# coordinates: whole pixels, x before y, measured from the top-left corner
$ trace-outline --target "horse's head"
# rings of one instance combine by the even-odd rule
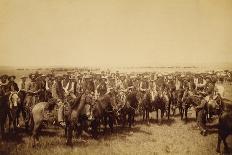
[[[9,99],[9,104],[10,108],[17,107],[18,105],[19,103],[20,105],[20,99],[17,93],[15,92],[14,92],[10,94]]]

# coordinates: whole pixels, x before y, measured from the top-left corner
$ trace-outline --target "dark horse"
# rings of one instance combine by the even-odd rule
[[[163,91],[159,90],[161,91],[158,91],[156,95],[152,104],[157,115],[157,122],[158,120],[158,113],[160,112],[158,112],[160,109],[161,113],[161,122],[163,119],[164,114],[166,111],[166,113],[169,119],[170,110],[169,112],[170,109],[169,98],[167,94]]]
[[[8,108],[9,112],[9,116],[8,114],[9,120],[9,130],[11,129],[11,125],[13,122],[13,130],[16,134],[17,130],[17,114],[19,107],[20,102],[21,102],[17,92],[11,92],[11,94],[9,96],[8,104],[9,110]]]
[[[197,106],[200,104],[202,99],[199,97],[198,96],[189,94],[189,92],[185,91],[183,95],[182,101],[181,112],[181,119],[184,119],[185,116],[185,119],[186,123],[188,119],[187,112],[188,114],[188,109],[192,106],[196,107]]]
[[[217,147],[216,151],[220,153],[220,148],[221,142],[222,140],[224,144],[224,148],[227,153],[229,150],[229,148],[226,141],[227,136],[231,135],[232,133],[232,111],[231,104],[232,106],[232,101],[225,99],[222,101],[225,102],[226,106],[225,111],[223,111],[223,112],[219,117],[219,123],[217,124],[218,130],[218,140]]]
[[[98,130],[99,132],[101,122],[103,122],[104,128],[105,131],[107,127],[107,123],[109,126],[112,133],[113,131],[113,126],[115,121],[116,113],[116,101],[115,94],[114,92],[110,92],[100,97],[96,100],[94,104],[91,108],[91,114],[93,118],[92,122],[91,122],[93,138],[94,137],[96,138],[98,135]]]
[[[144,92],[141,92],[142,95],[141,96],[140,106],[142,109],[143,117],[143,121],[145,121],[149,124],[150,122],[149,113],[152,112],[152,108],[151,93],[148,91]]]
[[[138,109],[138,104],[137,93],[134,91],[130,91],[132,92],[128,92],[128,95],[127,93],[125,103],[121,110],[122,116],[122,121],[123,127],[125,126],[126,122],[128,123],[129,127],[131,127],[135,120],[135,114],[137,107]],[[128,115],[128,120],[127,118]]]
[[[7,96],[4,96],[0,97],[0,120],[1,134],[1,138],[4,139],[5,137],[5,124],[8,112],[8,108],[9,108],[7,103],[8,101],[6,100],[8,100]]]
[[[0,121],[1,133],[2,139],[4,139],[5,133],[5,127],[6,119],[8,116],[9,122],[9,132],[11,128],[11,126],[12,122],[13,124],[13,128],[15,133],[16,132],[17,126],[16,122],[18,106],[20,102],[20,99],[16,92],[13,92],[8,95],[6,95],[0,98]]]

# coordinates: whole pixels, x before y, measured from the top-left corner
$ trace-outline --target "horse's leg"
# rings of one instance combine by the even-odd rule
[[[161,124],[163,122],[163,118],[165,111],[165,109],[161,109]]]
[[[180,105],[179,106],[179,110],[181,118],[182,121],[183,119],[183,107],[181,102],[179,103]]]
[[[16,109],[13,109],[12,113],[13,127],[15,133],[17,133],[17,117],[18,113],[17,115],[18,108],[14,108]]]
[[[170,118],[170,114],[171,102],[169,100],[168,105],[168,110],[167,114],[168,116],[168,120]]]
[[[122,114],[122,123],[123,129],[125,127],[126,121],[126,113],[124,111]]]
[[[92,131],[92,136],[93,138],[97,138],[98,134],[98,125],[99,123],[97,119],[93,120],[93,122],[91,123]]]
[[[229,149],[226,141],[226,136],[223,136],[222,139],[224,145],[224,149],[226,153],[230,150]]]
[[[132,125],[135,125],[135,111],[133,109],[132,116]]]
[[[145,121],[145,108],[143,108],[142,112],[143,110],[143,121]]]
[[[40,121],[41,122],[36,122],[33,129],[32,136],[33,140],[32,147],[35,147],[36,143],[36,142],[38,139],[39,138],[38,133],[40,129],[40,126],[42,122]]]
[[[72,121],[67,127],[67,138],[66,145],[68,145],[72,146],[72,135],[73,137],[72,133],[73,133],[74,124]]]
[[[21,106],[19,106],[16,111],[16,126],[19,127],[19,121],[21,109]]]
[[[132,114],[130,110],[128,113],[128,120],[129,128],[131,128],[132,120]]]
[[[4,139],[5,137],[5,127],[6,117],[7,117],[5,112],[4,111],[1,117],[0,115],[1,119],[0,121],[1,131],[1,138]]]
[[[108,121],[109,125],[110,129],[111,129],[111,133],[113,133],[113,123],[114,119],[113,118],[113,114],[110,114],[109,117],[109,121],[108,119],[109,123]]]
[[[185,112],[185,120],[187,123],[188,119],[187,115],[188,111],[188,108],[186,106],[185,110],[184,114]]]
[[[220,136],[220,134],[218,134],[218,141],[216,150],[219,154],[220,153],[220,149],[221,141],[222,140]]]
[[[104,132],[106,132],[107,126],[107,115],[105,113],[105,116],[103,116],[104,129]]]
[[[8,133],[12,132],[11,131],[11,125],[13,121],[12,118],[12,114],[10,110],[7,111],[8,121],[9,119],[8,124]]]
[[[147,120],[148,126],[150,123],[150,118],[149,113],[149,109],[147,109]]]
[[[158,107],[156,110],[156,117],[158,123]]]

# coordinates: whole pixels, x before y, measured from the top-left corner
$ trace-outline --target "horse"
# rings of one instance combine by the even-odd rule
[[[169,119],[169,117],[170,111],[169,113],[170,108],[169,110],[170,105],[168,96],[166,92],[161,90],[158,90],[156,93],[156,94],[152,103],[153,106],[155,111],[156,111],[157,120],[158,122],[158,118],[159,110],[161,111],[161,120],[162,122],[163,118],[165,111],[166,113]]]
[[[219,121],[218,124],[214,125],[218,127],[218,141],[216,149],[217,152],[220,153],[220,145],[222,140],[224,144],[224,148],[225,152],[228,152],[229,150],[226,140],[226,138],[230,135],[232,135],[232,110],[231,106],[230,108],[228,107],[232,105],[232,101],[225,99],[224,100],[224,101],[227,106],[219,117]]]
[[[228,147],[226,140],[226,139],[228,135],[232,134],[232,112],[225,112],[220,116],[219,120],[219,124],[218,137],[217,149],[216,150],[219,154],[220,152],[220,147],[221,141],[223,141],[226,153],[229,150]]]
[[[39,132],[43,126],[43,122],[47,121],[47,116],[46,112],[48,111],[52,111],[55,107],[57,104],[56,105],[56,100],[51,100],[48,102],[40,102],[38,103],[32,108],[30,120],[31,124],[32,133],[33,143],[33,148],[35,145],[35,141],[39,139]]]
[[[172,112],[173,117],[176,113],[176,109],[180,106],[178,106],[178,91],[176,90],[171,92],[170,93],[169,103],[170,101],[169,105],[170,103],[170,109]]]
[[[16,132],[17,128],[17,115],[18,117],[17,113],[19,108],[20,100],[19,95],[18,97],[18,92],[11,92],[11,94],[9,96],[8,104],[9,110],[8,108],[9,112],[8,114],[9,122],[9,132],[11,129],[12,122],[13,124],[13,131]]]
[[[184,119],[185,116],[185,120],[187,123],[188,118],[187,116],[188,110],[191,106],[195,106],[194,107],[198,106],[201,102],[201,98],[188,92],[189,91],[185,91],[183,95],[182,102],[181,116],[181,120]]]
[[[133,123],[134,125],[135,113],[138,107],[138,102],[139,102],[137,97],[137,93],[135,91],[131,91],[127,93],[128,94],[123,95],[123,101],[124,103],[120,110],[120,111],[122,118],[122,126],[125,127],[126,123],[127,122],[129,126],[130,129]],[[128,120],[127,118],[128,115]]]
[[[25,101],[24,103],[26,95],[26,91],[20,90],[18,93],[18,95],[20,99],[20,104],[18,106],[17,116],[16,120],[18,125],[19,125],[19,121],[20,113],[22,113],[22,115],[25,122],[25,120],[28,114],[25,107]]]
[[[9,95],[3,95],[5,96],[1,96],[0,99],[0,120],[1,134],[1,138],[4,139],[5,137],[5,125],[7,117],[12,116],[10,115],[9,104]]]
[[[98,130],[100,127],[100,123],[103,122],[104,127],[104,131],[106,131],[107,125],[108,124],[112,134],[113,130],[113,125],[114,125],[117,108],[116,107],[116,93],[114,92],[110,92],[100,97],[96,100],[94,104],[91,108],[91,114],[93,118],[93,120],[91,124],[93,137],[97,137],[98,135]]]
[[[139,103],[142,109],[143,117],[143,121],[146,121],[148,125],[150,122],[149,113],[152,112],[152,106],[151,93],[148,91],[144,91],[146,92],[142,92],[142,98],[140,99],[140,103]]]
[[[88,94],[88,95],[84,93],[80,97],[80,99],[75,99],[73,104],[72,104],[70,109],[70,113],[66,120],[66,132],[67,130],[66,139],[66,145],[72,146],[73,131],[77,128],[78,124],[80,121],[80,117],[83,111],[83,110],[89,109],[85,106],[87,105],[91,105],[90,106],[86,106],[91,108],[88,110],[90,114],[89,115],[89,119],[92,120],[93,120],[92,117],[91,106],[94,106],[93,105],[93,99],[92,95]],[[96,125],[92,122],[91,125],[92,126]]]

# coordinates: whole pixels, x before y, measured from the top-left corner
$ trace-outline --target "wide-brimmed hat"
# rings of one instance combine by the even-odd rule
[[[8,77],[9,76],[5,74],[1,76],[0,75],[0,79],[7,79]]]
[[[29,73],[29,78],[32,79],[32,78],[36,78],[36,74],[31,73],[30,75]]]
[[[210,76],[206,76],[205,79],[209,79],[211,82],[212,78]]]
[[[60,79],[61,81],[64,77],[61,75],[56,75],[55,79]]]
[[[130,90],[134,88],[134,86],[130,86],[129,88],[128,86],[128,90]]]
[[[10,78],[16,79],[16,76],[14,75],[10,75],[12,76],[8,76],[8,80],[12,79]]]
[[[93,77],[90,75],[86,75],[85,74],[84,79],[91,79]]]
[[[72,80],[76,80],[77,78],[77,76],[72,75],[72,77],[71,75],[69,79]]]
[[[23,77],[20,77],[20,79],[27,79],[29,77],[25,76],[21,76]]]
[[[108,77],[106,76],[102,76],[101,79],[107,80]]]

